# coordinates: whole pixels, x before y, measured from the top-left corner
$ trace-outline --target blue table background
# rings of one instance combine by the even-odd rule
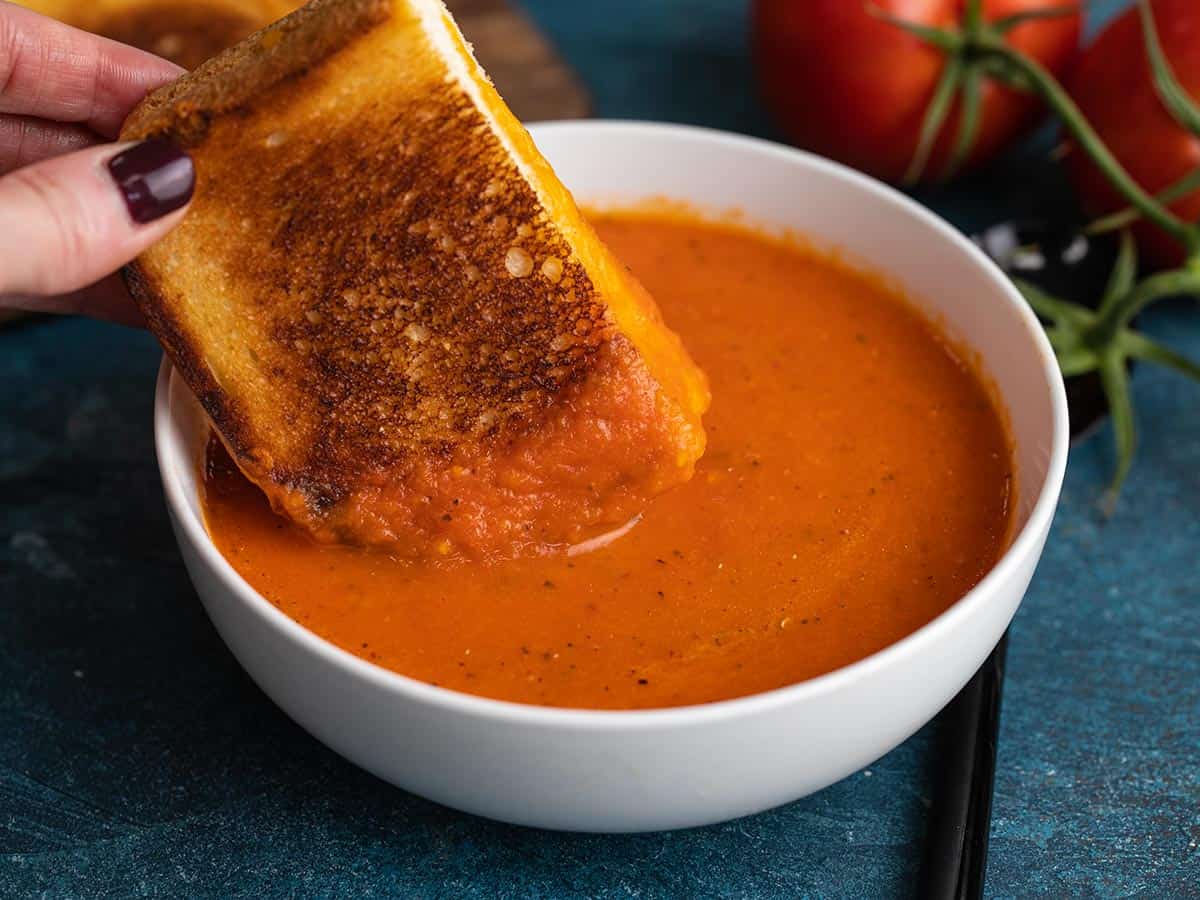
[[[700,896],[862,898],[912,895],[929,795],[930,738],[927,729],[860,774],[774,812],[710,828],[642,836],[563,835],[505,826],[452,812],[383,784],[332,754],[285,718],[249,681],[215,635],[192,592],[170,536],[153,461],[150,409],[158,349],[147,334],[80,320],[39,320],[0,332],[0,897],[47,894],[76,896],[389,895],[424,897]],[[1094,506],[1111,464],[1108,427],[1073,448],[1062,505],[1042,564],[1014,626],[999,759],[987,896],[1200,897],[1200,388],[1143,366],[1134,377],[1143,445],[1117,517],[1105,522]],[[537,0],[526,5],[593,90],[599,115],[687,121],[772,136],[754,93],[745,37],[744,4],[735,0],[612,0],[603,4]],[[925,200],[966,230],[1028,207],[1036,194],[1014,161]],[[1200,307],[1182,300],[1145,316],[1147,330],[1200,357]],[[1107,0],[1092,5],[1097,20],[1120,4]]]

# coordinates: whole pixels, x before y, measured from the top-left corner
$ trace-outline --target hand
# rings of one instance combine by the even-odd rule
[[[179,222],[192,195],[195,173],[190,159],[181,150],[162,142],[111,144],[127,114],[149,91],[178,77],[183,70],[148,53],[74,29],[0,0],[0,308],[71,312],[135,323],[142,320],[115,272]]]

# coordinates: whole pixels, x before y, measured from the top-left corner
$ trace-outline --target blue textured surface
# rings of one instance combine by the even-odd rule
[[[388,787],[334,756],[288,721],[245,677],[213,632],[191,591],[169,533],[155,472],[149,417],[158,350],[145,334],[77,320],[41,320],[0,334],[0,896],[373,895],[480,897],[597,896],[880,897],[911,896],[928,796],[929,739],[924,732],[864,771],[817,795],[767,814],[707,829],[633,837],[559,835],[504,826],[457,814]],[[1062,506],[1042,566],[1013,628],[988,881],[989,897],[1200,897],[1200,389],[1143,366],[1135,377],[1143,446],[1117,518],[1104,522],[1094,505],[1111,463],[1107,427],[1073,449]],[[632,0],[584,4],[540,0],[530,8],[593,88],[601,115],[670,119],[770,134],[750,86],[741,3],[724,0]],[[1019,208],[1030,199],[1010,165],[927,200],[965,228]],[[1181,302],[1152,312],[1147,329],[1200,357],[1200,308]]]

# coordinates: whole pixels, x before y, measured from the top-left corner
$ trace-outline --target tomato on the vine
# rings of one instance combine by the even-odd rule
[[[947,54],[885,20],[883,16],[940,29],[957,27],[964,16],[965,0],[755,0],[753,30],[757,66],[764,94],[784,133],[795,143],[890,181],[901,180],[913,160],[925,115],[947,62]],[[1030,13],[1046,16],[1022,22],[1008,31],[1005,39],[1056,74],[1063,75],[1077,54],[1082,22],[1081,11],[1070,11],[1072,0],[983,0],[983,17],[988,23]],[[1041,101],[985,78],[980,86],[979,127],[965,159],[965,168],[982,164],[1007,147],[1037,120]],[[922,177],[938,177],[945,173],[959,127],[959,102],[942,124]]]
[[[1174,120],[1156,91],[1138,9],[1134,6],[1109,25],[1082,56],[1067,84],[1069,92],[1105,144],[1136,181],[1149,192],[1158,193],[1200,168],[1200,138]],[[1178,83],[1195,100],[1200,102],[1200,0],[1153,0],[1152,9],[1161,45]],[[1071,152],[1069,169],[1087,210],[1096,215],[1112,212],[1127,205],[1105,177],[1076,146]],[[1183,262],[1183,251],[1175,241],[1157,227],[1141,220],[1133,227],[1144,260],[1164,267]],[[1190,223],[1200,220],[1200,189],[1170,204],[1169,209]]]

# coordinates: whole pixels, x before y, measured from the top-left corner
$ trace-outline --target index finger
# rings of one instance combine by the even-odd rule
[[[115,138],[127,114],[148,92],[178,77],[184,70],[152,54],[87,33],[0,0],[0,112],[38,117],[62,122],[83,124],[104,137]]]

